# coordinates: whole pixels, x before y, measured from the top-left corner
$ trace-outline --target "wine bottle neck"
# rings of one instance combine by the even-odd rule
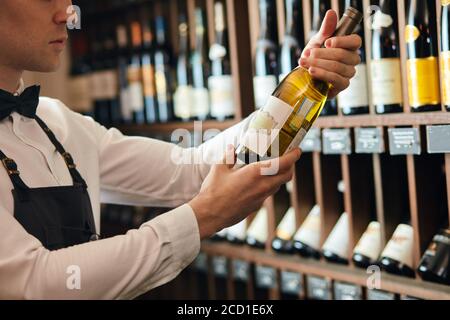
[[[300,2],[293,0],[286,0],[286,35],[288,35],[296,39],[299,39],[300,21],[299,6]]]
[[[276,28],[275,24],[276,10],[273,0],[260,0],[259,6],[260,24],[260,34],[259,38],[268,40],[276,43]]]

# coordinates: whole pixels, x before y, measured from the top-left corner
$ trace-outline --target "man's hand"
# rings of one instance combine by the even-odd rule
[[[189,204],[195,212],[198,222],[201,239],[207,238],[224,228],[229,227],[239,222],[255,211],[262,207],[264,201],[270,196],[277,192],[282,185],[288,182],[293,178],[294,166],[301,156],[301,152],[298,148],[279,158],[269,161],[254,163],[238,170],[233,170],[235,159],[234,147],[231,145],[228,149],[223,163],[213,166],[209,174],[203,184],[200,192]],[[264,169],[271,166],[275,166],[279,169],[277,175],[263,175]]]
[[[361,61],[358,51],[362,44],[362,40],[358,35],[354,35],[330,38],[336,29],[338,18],[335,11],[329,10],[325,17],[320,30],[309,42],[305,48],[299,61],[300,65],[308,70],[314,78],[328,82],[333,86],[330,90],[329,94],[329,98],[335,98],[339,92],[344,90],[349,86],[349,82],[356,72],[355,66],[359,64]],[[325,42],[325,48],[321,48]]]

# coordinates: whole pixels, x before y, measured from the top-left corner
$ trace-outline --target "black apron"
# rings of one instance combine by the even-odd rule
[[[71,155],[66,152],[53,133],[41,119],[36,116],[36,120],[57,150],[63,157],[73,180],[73,186],[34,188],[29,188],[20,177],[20,173],[14,160],[9,158],[0,150],[0,158],[14,186],[12,192],[14,199],[14,217],[24,228],[30,234],[37,238],[49,250],[55,250],[96,240],[99,238],[96,232],[92,209],[86,183],[77,170]]]

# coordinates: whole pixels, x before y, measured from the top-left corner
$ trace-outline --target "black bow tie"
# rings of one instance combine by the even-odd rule
[[[24,116],[30,118],[35,118],[37,108],[39,101],[40,86],[31,86],[24,90],[22,94],[18,96],[14,96],[14,95],[6,91],[0,89],[0,121],[8,117],[11,113],[15,111]]]

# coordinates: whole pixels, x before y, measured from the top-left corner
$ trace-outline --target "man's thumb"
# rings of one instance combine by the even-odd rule
[[[316,34],[317,39],[321,47],[326,40],[332,36],[335,31],[337,26],[338,18],[336,12],[333,10],[328,10],[322,23],[321,28],[317,35]]]

